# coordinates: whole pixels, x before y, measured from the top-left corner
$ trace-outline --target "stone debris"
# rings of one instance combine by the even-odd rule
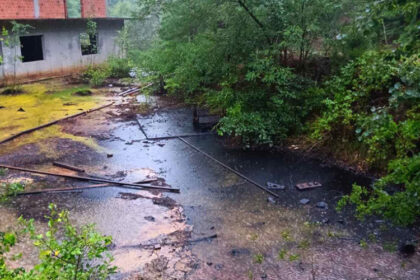
[[[284,190],[286,187],[283,185],[278,184],[270,182],[267,182],[266,184],[268,189],[275,190]]]
[[[323,202],[318,202],[316,205],[317,208],[326,209],[328,209],[328,204],[322,201]]]
[[[301,205],[302,204],[305,205],[309,203],[311,201],[309,199],[305,198],[304,198],[299,201]]]
[[[297,184],[296,183],[296,188],[298,188],[300,190],[304,190],[316,188],[321,187],[322,185],[321,183],[314,181],[316,182],[308,182]]]

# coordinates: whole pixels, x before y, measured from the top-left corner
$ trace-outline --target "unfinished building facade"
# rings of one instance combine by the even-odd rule
[[[33,80],[45,77],[63,75],[78,71],[91,65],[104,63],[111,56],[119,56],[119,51],[117,42],[118,34],[124,24],[124,20],[117,18],[107,18],[106,0],[76,0],[78,14],[74,15],[74,9],[69,13],[68,0],[0,0],[0,26],[2,30],[0,45],[0,54],[2,58],[0,66],[0,83],[5,84],[9,79],[28,80]],[[95,22],[96,27],[93,31],[87,27],[89,21]],[[74,8],[74,0],[71,7]],[[20,28],[16,23],[21,24]]]

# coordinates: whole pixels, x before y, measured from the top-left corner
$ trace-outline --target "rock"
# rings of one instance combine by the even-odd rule
[[[236,257],[242,255],[250,255],[251,253],[249,249],[245,248],[235,248],[230,251],[230,255],[234,257]]]
[[[145,217],[144,218],[144,219],[151,222],[155,222],[155,218],[152,216],[147,216]]]
[[[128,141],[130,142],[126,142],[125,145],[133,145],[133,141]]]
[[[5,107],[0,105],[0,109],[4,109]]]
[[[107,154],[107,158],[109,158],[113,157],[113,154]]]
[[[299,201],[299,202],[304,205],[308,204],[310,201],[309,199],[305,198],[304,198]]]
[[[272,204],[276,204],[276,201],[274,197],[270,196],[267,198],[267,202],[271,203]]]
[[[209,230],[214,230],[216,228],[213,226],[209,228],[211,229]]]
[[[223,269],[223,265],[221,264],[216,264],[215,267],[216,270],[221,271],[219,270]]]
[[[337,223],[344,225],[345,223],[344,219],[339,219],[338,218]]]
[[[25,112],[25,110],[21,107],[16,111],[21,112]]]
[[[286,187],[283,185],[278,184],[270,182],[267,182],[266,184],[268,188],[268,189],[277,190],[284,190]]]
[[[266,273],[264,273],[261,275],[261,279],[267,279],[268,277]]]
[[[328,204],[322,201],[323,202],[318,202],[316,205],[317,208],[324,209],[328,209]]]
[[[163,147],[166,145],[162,143],[159,143],[158,146]]]
[[[154,247],[154,250],[160,250],[161,249],[161,245],[160,244],[156,244]]]
[[[316,182],[308,182],[297,184],[296,183],[296,188],[298,188],[300,190],[304,190],[316,188],[321,187],[322,185],[321,183],[314,181]]]
[[[325,218],[321,220],[321,223],[325,224],[329,223],[329,219],[327,218]]]
[[[205,263],[209,266],[212,266],[214,264],[211,262],[207,262]]]

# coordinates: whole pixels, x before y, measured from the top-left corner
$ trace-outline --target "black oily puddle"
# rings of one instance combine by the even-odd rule
[[[337,167],[324,165],[320,160],[309,159],[289,151],[280,152],[262,151],[250,151],[226,148],[222,139],[214,135],[204,135],[184,138],[190,143],[253,180],[264,186],[269,182],[286,186],[284,190],[274,190],[279,196],[275,203],[282,207],[286,207],[290,209],[306,209],[309,221],[324,224],[333,225],[353,233],[355,240],[368,239],[373,234],[377,240],[391,240],[400,239],[411,240],[416,236],[411,229],[392,226],[378,217],[369,217],[362,223],[354,217],[354,207],[347,207],[341,212],[337,212],[335,208],[341,197],[351,192],[353,183],[368,187],[372,184],[372,179],[364,176],[355,174]],[[181,201],[186,206],[186,214],[190,223],[196,227],[195,233],[199,235],[203,232],[208,232],[209,225],[218,223],[223,215],[227,214],[224,210],[235,211],[233,205],[237,203],[248,204],[250,212],[264,210],[269,203],[267,199],[270,195],[260,190],[254,185],[240,181],[240,185],[227,188],[221,187],[219,178],[230,172],[216,163],[177,140],[165,141],[167,146],[171,147],[171,159],[176,158],[178,167],[170,167],[173,171],[183,168],[188,168],[189,173],[179,171],[167,174],[169,180],[174,180],[181,189],[181,195],[173,198]],[[148,116],[139,117],[139,121],[148,137],[161,137],[203,133],[192,126],[192,110],[189,108],[163,109]],[[296,188],[296,184],[315,181],[321,183],[323,187],[301,191]],[[316,207],[319,202],[326,202],[327,208]],[[300,201],[307,198],[310,202],[304,206]],[[161,158],[165,155],[158,152],[157,158]],[[172,141],[178,141],[176,144],[168,144]],[[177,154],[173,149],[180,149]],[[214,208],[218,209],[210,214]]]
[[[206,133],[206,130],[198,130],[194,128],[192,120],[193,120],[193,112],[191,108],[187,108],[183,108],[167,109],[157,111],[153,114],[145,116],[139,116],[138,119],[142,126],[144,131],[147,135],[147,137],[152,138],[173,136],[182,135],[202,133]]]

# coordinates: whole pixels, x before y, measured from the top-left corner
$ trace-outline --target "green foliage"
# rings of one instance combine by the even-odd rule
[[[339,148],[354,151],[363,166],[384,171],[389,166],[389,177],[394,171],[394,167],[414,158],[420,151],[420,41],[419,2],[414,0],[400,1],[355,1],[319,0],[281,1],[155,0],[139,1],[138,18],[158,17],[160,22],[159,37],[147,51],[130,51],[129,56],[143,78],[165,87],[167,93],[182,96],[188,101],[207,107],[223,117],[217,127],[219,134],[237,137],[247,146],[255,144],[277,144],[292,136],[310,135],[313,141],[330,149]],[[347,200],[361,206],[357,212],[367,214],[383,214],[402,223],[409,223],[418,215],[415,199],[408,199],[397,209],[391,205],[403,197],[412,195],[413,181],[406,181],[401,184],[401,191],[386,196],[357,187]],[[403,208],[409,209],[412,214],[404,214]],[[325,77],[331,69],[334,75]]]
[[[375,52],[366,53],[355,61],[343,68],[342,73],[328,82],[324,88],[324,94],[329,97],[324,101],[325,109],[321,117],[315,122],[312,137],[327,143],[334,139],[341,138],[349,142],[358,142],[361,150],[367,150],[366,158],[372,166],[381,167],[392,159],[402,157],[416,153],[416,147],[420,134],[419,130],[420,124],[418,101],[420,101],[420,86],[417,68],[418,64],[418,55],[407,57],[400,57],[389,51]]]
[[[0,176],[4,176],[8,173],[8,169],[2,168],[0,168]]]
[[[91,86],[102,86],[107,78],[111,76],[110,68],[106,65],[103,65],[99,66],[90,66],[82,75],[83,79],[87,81],[88,81]]]
[[[254,254],[254,259],[255,263],[260,264],[262,264],[264,260],[264,256],[261,254],[256,254],[255,256]]]
[[[109,77],[114,78],[125,78],[129,76],[129,72],[130,72],[132,68],[130,64],[129,60],[124,58],[110,57],[107,62],[107,66],[109,69]]]
[[[349,203],[355,204],[358,217],[363,218],[368,215],[378,214],[384,216],[397,224],[404,225],[412,224],[420,214],[420,153],[414,156],[391,161],[389,165],[389,174],[385,176],[376,182],[371,190],[362,187],[357,185],[353,185],[353,192],[349,195],[343,197],[340,201],[338,205],[339,210]],[[390,183],[395,188],[390,188]]]
[[[11,280],[23,279],[27,280],[56,279],[108,279],[117,269],[110,265],[111,257],[106,254],[107,248],[112,242],[111,237],[103,236],[98,233],[94,230],[93,225],[84,226],[80,229],[75,228],[70,222],[67,211],[59,212],[56,206],[52,204],[49,206],[50,212],[50,216],[48,216],[48,231],[44,234],[38,233],[35,229],[33,220],[26,220],[19,218],[20,223],[25,227],[22,233],[28,233],[34,244],[39,250],[39,257],[40,263],[28,272],[24,268],[10,269],[6,264],[5,253],[9,252],[10,248],[16,244],[17,236],[12,233],[0,233],[0,279]]]
[[[19,183],[1,183],[0,186],[0,202],[2,202],[7,201],[10,197],[15,196],[20,193],[24,191],[25,186],[23,184]]]
[[[68,0],[66,1],[67,7],[67,11],[69,19],[70,18],[80,18],[81,16],[81,1],[79,0]]]

